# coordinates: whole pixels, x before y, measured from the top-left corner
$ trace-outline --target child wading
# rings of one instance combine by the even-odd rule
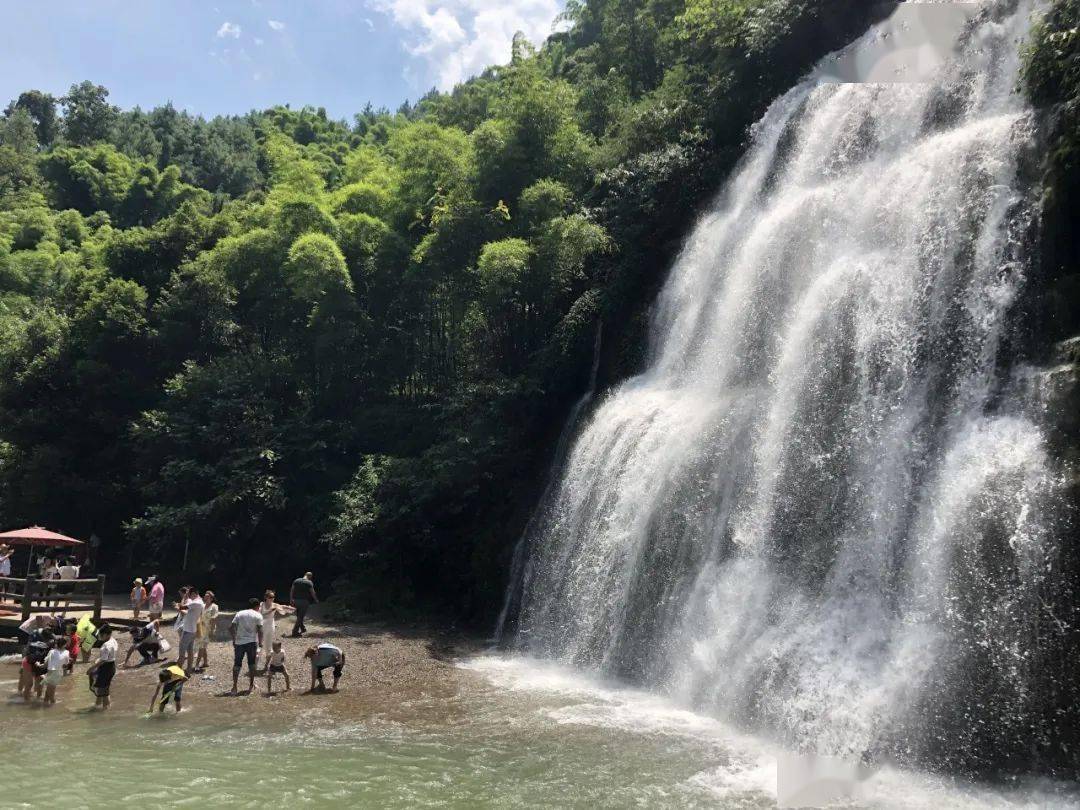
[[[174,664],[166,667],[160,671],[156,688],[148,711],[152,713],[156,704],[159,712],[163,712],[171,698],[178,714],[181,710],[182,688],[188,677],[185,672],[180,666]]]
[[[78,636],[75,620],[72,620],[64,624],[64,637],[69,657],[68,663],[65,668],[65,674],[72,674],[74,666],[78,659],[81,651],[79,634]]]
[[[286,655],[283,649],[280,641],[274,641],[272,645],[272,650],[267,660],[267,683],[266,690],[268,695],[272,693],[272,682],[275,674],[279,674],[283,675],[285,683],[285,691],[291,691],[290,677],[286,667]]]
[[[111,682],[115,674],[118,654],[118,641],[112,637],[112,628],[105,623],[98,631],[98,637],[101,641],[98,659],[87,671],[91,690],[96,698],[95,706],[104,710],[110,707],[110,690]]]
[[[67,648],[67,639],[62,636],[57,636],[54,641],[54,648],[47,653],[44,666],[45,672],[44,678],[45,690],[43,705],[47,706],[55,704],[55,689],[61,682],[70,657]]]
[[[19,690],[26,701],[30,701],[32,690],[40,699],[43,686],[42,679],[46,671],[46,659],[55,642],[52,632],[48,630],[36,630],[30,632],[30,639],[25,649],[21,665]]]

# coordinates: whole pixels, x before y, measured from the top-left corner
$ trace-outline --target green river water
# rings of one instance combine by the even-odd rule
[[[61,704],[49,710],[0,702],[0,730],[8,753],[0,786],[1,807],[253,807],[673,807],[762,808],[776,806],[774,752],[765,744],[740,735],[716,721],[681,709],[658,697],[526,660],[484,657],[461,664],[467,688],[417,698],[392,722],[379,712],[359,721],[334,721],[322,702],[289,717],[225,714],[205,700],[178,716],[143,717],[129,710],[100,714],[79,712],[90,700],[80,691],[61,692]],[[960,785],[930,777],[884,770],[864,785],[865,795],[855,807],[951,808],[1075,806],[1062,786],[1049,784],[1011,791]],[[14,666],[0,669],[0,690],[13,690]]]

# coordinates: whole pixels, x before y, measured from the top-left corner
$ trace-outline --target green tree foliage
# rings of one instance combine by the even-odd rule
[[[36,522],[103,539],[101,563],[108,572],[138,564],[177,568],[187,549],[189,573],[226,591],[266,585],[316,561],[333,570],[364,573],[336,586],[371,608],[440,606],[477,620],[490,614],[502,591],[510,549],[522,527],[565,414],[585,386],[602,318],[606,380],[632,370],[647,304],[685,229],[738,155],[748,125],[822,53],[841,44],[869,20],[865,3],[843,0],[827,14],[803,0],[584,0],[567,4],[566,27],[536,50],[519,36],[507,64],[394,112],[366,107],[349,125],[314,107],[285,107],[207,120],[172,107],[117,111],[104,88],[84,81],[59,100],[30,90],[8,105],[0,129],[0,523]]]
[[[107,140],[110,136],[112,127],[118,115],[118,109],[107,102],[109,92],[105,87],[86,81],[73,85],[60,102],[64,110],[64,135],[69,142],[78,146],[85,146]]]
[[[35,135],[38,145],[43,148],[51,147],[59,137],[60,131],[60,122],[57,112],[57,100],[50,94],[35,90],[30,90],[23,93],[6,108],[4,113],[5,117],[10,117],[18,111],[26,113],[32,121],[35,129]]]

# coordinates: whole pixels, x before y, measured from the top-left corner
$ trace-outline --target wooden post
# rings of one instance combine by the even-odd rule
[[[29,620],[31,614],[32,598],[37,586],[37,578],[32,575],[28,575],[25,580],[22,607],[22,622]]]
[[[97,587],[95,595],[93,613],[93,618],[95,625],[99,624],[102,610],[105,581],[106,578],[104,574],[99,574],[97,578]]]

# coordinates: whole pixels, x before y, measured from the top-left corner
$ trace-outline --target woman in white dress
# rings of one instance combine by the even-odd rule
[[[290,610],[287,606],[281,605],[275,602],[276,593],[272,590],[267,590],[264,594],[264,598],[260,605],[259,609],[263,619],[262,634],[262,651],[265,655],[264,670],[269,666],[269,661],[273,651],[273,643],[276,638],[276,618],[287,614]]]

